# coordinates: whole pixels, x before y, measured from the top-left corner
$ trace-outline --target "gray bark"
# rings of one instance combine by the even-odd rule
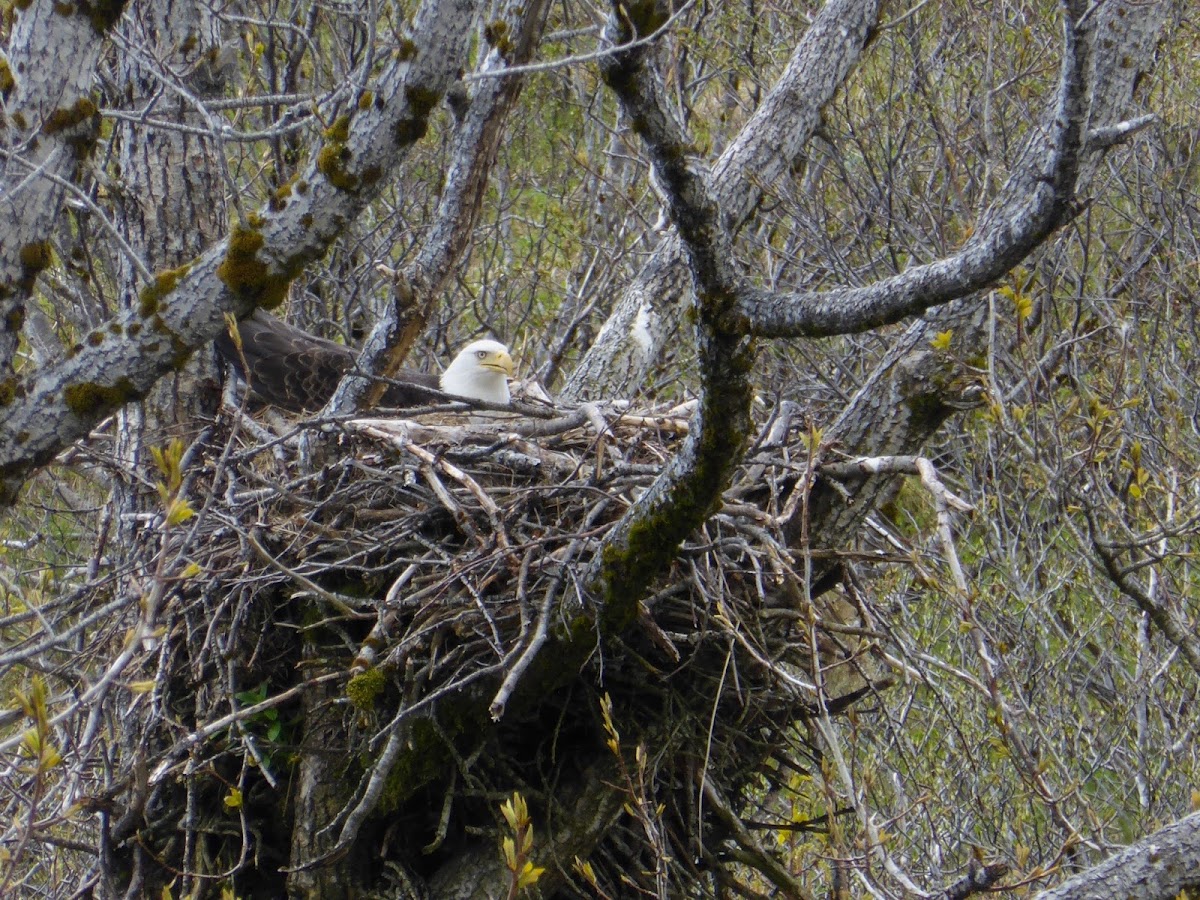
[[[104,33],[113,26],[124,8],[123,1],[96,7],[89,5],[66,6],[71,12],[62,15],[53,0],[36,0],[27,7],[11,6],[14,21],[3,66],[12,83],[4,97],[4,115],[0,117],[0,379],[11,379],[13,362],[24,319],[24,308],[38,274],[49,265],[54,226],[66,189],[94,143],[98,128],[97,106],[89,98]]]
[[[144,267],[154,271],[176,268],[195,257],[224,233],[223,183],[216,139],[169,128],[148,128],[123,121],[119,126],[122,187],[117,226]],[[122,73],[126,96],[135,108],[152,103],[157,117],[202,130],[208,122],[200,103],[224,91],[224,73],[209,62],[220,57],[220,32],[209,12],[189,0],[133,4],[125,40],[139,52],[124,56]],[[117,453],[126,474],[149,471],[148,445],[166,443],[168,433],[184,435],[200,413],[213,413],[218,398],[212,354],[201,354],[190,360],[186,366],[161,380],[143,402],[123,408],[116,431]],[[111,501],[126,540],[132,537],[130,525],[141,506],[146,488],[138,478],[117,476]],[[140,269],[128,256],[118,259],[119,308],[133,311],[139,304]],[[190,73],[179,80],[175,73]]]
[[[187,131],[124,122],[117,127],[122,188],[116,224],[136,258],[118,258],[119,307],[129,312],[139,306],[140,271],[172,269],[195,257],[225,232],[220,150],[216,137],[200,137]],[[135,108],[153,106],[156,119],[202,129],[207,125],[201,102],[223,92],[225,74],[210,63],[219,58],[220,30],[205,7],[190,0],[133,3],[123,31],[126,52],[120,70],[125,97]],[[116,465],[110,475],[109,511],[116,526],[115,545],[124,557],[135,558],[137,541],[156,540],[144,527],[147,511],[161,512],[162,503],[146,474],[155,472],[149,449],[167,444],[171,437],[189,438],[199,430],[199,414],[212,414],[219,398],[212,355],[205,352],[156,384],[143,402],[126,406],[118,412],[114,433]],[[154,851],[139,842],[113,849],[122,869],[144,872],[143,892],[158,894],[168,885],[167,872],[152,863]],[[129,718],[119,736],[122,753],[131,760],[144,752],[154,732],[151,715],[143,710],[138,718]],[[185,895],[196,889],[195,873],[204,873],[204,840],[190,843],[190,859],[185,850],[180,889]],[[154,574],[138,569],[121,587],[132,600],[141,594],[136,585],[152,579]]]
[[[1119,897],[1125,900],[1176,900],[1184,890],[1200,888],[1200,813],[1195,813],[1161,829],[1054,888],[1038,894],[1038,900],[1108,900]]]
[[[608,536],[591,574],[604,633],[616,634],[628,624],[648,586],[671,564],[680,543],[702,523],[719,503],[749,440],[754,344],[744,333],[726,326],[739,294],[740,278],[733,266],[731,243],[707,177],[686,161],[687,138],[667,104],[662,79],[651,65],[647,47],[615,53],[602,63],[603,78],[624,105],[640,136],[648,143],[657,173],[666,190],[672,219],[684,243],[697,299],[695,329],[701,376],[698,411],[683,446],[644,495],[629,510]],[[648,35],[634,33],[618,7],[609,21],[605,38],[614,47]],[[665,2],[655,8],[654,21],[665,21],[671,11]]]

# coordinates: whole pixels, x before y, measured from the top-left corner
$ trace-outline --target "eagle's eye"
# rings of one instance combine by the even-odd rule
[[[476,351],[476,356],[481,360],[487,358],[487,351],[481,350]]]

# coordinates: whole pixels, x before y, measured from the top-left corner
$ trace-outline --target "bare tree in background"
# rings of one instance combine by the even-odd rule
[[[581,5],[432,0],[410,7],[32,3],[12,7],[0,31],[0,300],[3,310],[0,470],[6,509],[0,751],[7,809],[0,887],[57,896],[765,896],[963,896],[998,887],[1053,887],[1050,896],[1174,897],[1199,885],[1194,816],[1197,604],[1187,549],[1196,529],[1195,272],[1194,61],[1183,11],[1163,3],[902,7],[852,0],[817,7],[617,3],[602,15]],[[260,306],[363,352],[322,415],[276,434],[216,398],[211,338]],[[506,340],[560,400],[490,424],[357,419],[405,358],[431,368],[464,338],[490,332]]]

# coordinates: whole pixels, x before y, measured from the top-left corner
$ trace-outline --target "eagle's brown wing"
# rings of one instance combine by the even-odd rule
[[[239,323],[238,330],[242,344],[240,354],[230,334],[223,332],[215,341],[219,353],[260,398],[273,405],[296,412],[311,412],[319,409],[326,403],[341,379],[355,365],[356,353],[345,346],[323,339],[290,325],[262,310],[256,311]],[[438,388],[438,376],[403,368],[394,378],[405,383],[388,387],[381,401],[381,405],[398,407],[415,406],[429,401],[423,388]]]

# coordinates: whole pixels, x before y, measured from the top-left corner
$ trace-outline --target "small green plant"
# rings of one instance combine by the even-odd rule
[[[180,495],[183,480],[181,462],[184,449],[182,441],[175,439],[165,447],[152,447],[151,452],[156,465],[163,477],[156,485],[163,504],[165,515],[165,524],[169,527],[181,524],[192,518],[195,514],[187,499]]]
[[[289,723],[284,720],[278,708],[270,707],[258,711],[241,720],[237,727],[247,742],[252,742],[251,755],[264,769],[273,770],[277,752],[291,741]],[[264,683],[255,688],[235,693],[235,697],[240,707],[244,709],[259,704],[268,699],[268,685]],[[240,794],[225,798],[227,808],[233,809],[240,805]]]
[[[533,827],[525,800],[519,792],[514,792],[512,798],[501,805],[501,811],[512,833],[512,837],[504,837],[502,847],[506,865],[510,873],[510,882],[507,896],[508,900],[515,900],[523,889],[533,886],[545,871],[543,867],[534,866],[530,858],[533,846]]]
[[[246,726],[255,726],[255,730],[260,730],[264,737],[271,742],[278,742],[283,734],[284,725],[277,708],[272,707],[258,712],[245,721]],[[239,703],[244,707],[249,707],[261,703],[267,699],[267,686],[264,682],[255,689],[238,692],[235,696]]]
[[[596,874],[590,862],[582,859],[578,856],[574,856],[572,867],[577,874],[581,876],[602,900],[610,900],[609,895],[600,888]]]
[[[39,814],[39,807],[48,790],[49,774],[62,763],[62,756],[52,742],[52,729],[47,701],[48,693],[45,681],[36,674],[31,680],[28,690],[14,690],[14,699],[32,723],[21,740],[20,754],[29,761],[19,767],[18,771],[31,777],[32,782],[28,789],[28,816],[24,827],[20,829],[17,844],[0,859],[3,875],[0,879],[0,896],[8,896],[7,890],[30,838]]]
[[[604,730],[607,734],[606,745],[614,757],[628,798],[624,806],[625,811],[639,821],[650,845],[655,851],[655,877],[661,893],[666,892],[667,880],[667,861],[669,857],[661,824],[663,806],[652,801],[648,787],[654,780],[650,770],[650,760],[644,743],[639,742],[634,751],[635,768],[631,770],[622,751],[620,734],[614,721],[612,697],[606,693],[601,699],[600,703]]]

